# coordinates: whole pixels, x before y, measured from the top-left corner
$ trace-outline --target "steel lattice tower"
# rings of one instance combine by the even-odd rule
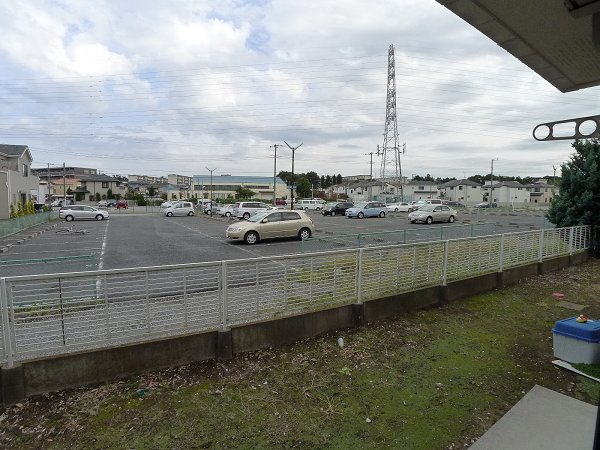
[[[378,148],[378,154],[382,156],[381,165],[381,174],[382,184],[385,182],[396,182],[401,181],[401,173],[400,150],[398,144],[398,134],[397,125],[396,102],[395,63],[394,48],[391,44],[388,51],[388,73],[387,88],[386,111],[385,127],[383,144],[382,148]]]

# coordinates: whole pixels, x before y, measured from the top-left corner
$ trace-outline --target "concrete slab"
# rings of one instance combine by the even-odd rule
[[[556,303],[557,306],[563,307],[569,309],[575,310],[576,311],[580,311],[587,307],[585,306],[587,305],[582,305],[566,301],[561,301]]]
[[[527,450],[552,449],[587,450],[592,449],[593,445],[597,407],[536,385],[512,408],[475,443],[470,448],[474,450]]]

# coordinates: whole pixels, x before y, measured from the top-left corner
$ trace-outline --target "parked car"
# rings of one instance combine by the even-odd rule
[[[128,202],[125,200],[118,200],[116,203],[116,208],[119,209],[128,209]]]
[[[116,207],[117,201],[113,199],[111,200],[107,200],[107,207]]]
[[[459,202],[455,201],[448,201],[444,203],[446,205],[455,208],[465,208],[467,207],[463,204]]]
[[[160,208],[167,208],[173,205],[174,202],[175,204],[175,201],[166,201],[162,203],[161,202]]]
[[[61,199],[62,200],[56,200],[51,203],[51,207],[59,207],[71,205],[73,204],[73,201],[70,199],[66,199],[66,203],[65,201]]]
[[[210,202],[206,203],[202,203],[202,210],[205,214],[209,215],[212,214],[218,214],[219,212],[220,207],[218,203],[214,202]]]
[[[299,239],[306,239],[312,236],[314,232],[314,224],[305,211],[271,210],[258,213],[249,218],[248,220],[230,225],[226,230],[226,238],[234,240],[243,240],[248,244],[252,245],[264,239],[288,237],[296,237]]]
[[[491,207],[489,202],[482,202],[477,204],[473,207],[478,208],[495,208],[498,206],[497,203],[493,203],[492,202]]]
[[[99,201],[99,202],[97,206],[100,208],[104,208],[108,207],[108,202],[106,200],[103,200]]]
[[[282,199],[276,199],[275,204],[276,205],[281,206],[285,206],[287,205],[287,201]]]
[[[329,215],[333,216],[338,215],[345,215],[346,210],[354,206],[353,202],[337,202],[333,203],[329,203],[325,204],[321,213],[325,216]]]
[[[262,212],[267,210],[271,207],[268,204],[260,202],[254,202],[250,201],[248,202],[238,202],[233,210],[232,215],[237,218],[246,220],[258,212]]]
[[[352,207],[346,210],[345,217],[351,218],[355,217],[361,219],[365,217],[378,217],[382,218],[385,217],[387,209],[385,203],[377,201],[371,202],[361,202],[356,204]]]
[[[109,215],[108,211],[96,208],[86,205],[69,205],[61,208],[59,212],[59,218],[64,219],[67,221],[80,220],[101,220],[108,219]]]
[[[426,199],[424,200],[420,200],[418,201],[414,204],[412,206],[413,211],[417,210],[423,206],[432,204],[437,205],[441,205],[443,200],[439,199]]]
[[[299,199],[295,205],[295,209],[304,210],[313,210],[320,211],[323,207],[324,202],[322,200],[308,199]]]
[[[225,204],[220,208],[218,213],[220,216],[227,217],[231,217],[235,208],[236,204]]]
[[[194,207],[193,203],[189,202],[177,202],[164,209],[164,215],[168,217],[177,216],[194,216]]]
[[[389,204],[387,206],[387,211],[390,212],[412,212],[413,208],[412,207],[409,203],[403,202],[397,202],[399,203],[395,203]]]
[[[457,211],[445,205],[441,205],[427,204],[412,212],[408,216],[411,223],[415,223],[420,222],[430,224],[436,221],[440,221],[453,223],[456,219],[457,215]]]

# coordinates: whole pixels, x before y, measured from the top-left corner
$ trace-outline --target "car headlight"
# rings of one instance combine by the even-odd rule
[[[229,232],[238,232],[242,230],[242,228],[241,227],[237,227],[233,226],[235,227],[230,227],[226,230]]]

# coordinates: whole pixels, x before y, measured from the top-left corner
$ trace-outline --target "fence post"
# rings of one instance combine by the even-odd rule
[[[12,334],[10,328],[8,297],[5,278],[0,278],[0,307],[2,310],[2,328],[3,332],[4,348],[7,358],[8,368],[12,368],[14,365],[14,344],[12,340]]]
[[[357,264],[358,268],[357,283],[357,303],[360,304],[363,302],[362,299],[362,286],[363,264],[363,249],[359,247],[358,254],[358,259]]]
[[[569,232],[569,255],[571,256],[573,255],[574,239],[574,235],[575,227],[570,227]]]
[[[221,328],[217,334],[217,341],[216,356],[218,360],[227,360],[233,358],[233,346],[232,333],[228,326],[228,303],[227,280],[227,261],[221,261],[221,291],[222,295],[221,316]]]
[[[543,254],[544,246],[544,231],[543,227],[540,231],[539,245],[538,254],[538,262],[541,263],[543,262],[543,258],[544,252]]]
[[[504,268],[504,250],[505,238],[505,234],[501,234],[500,244],[499,253],[499,272],[503,272]]]
[[[447,286],[447,278],[448,264],[449,244],[449,240],[445,240],[444,243],[443,268],[442,266],[442,286]]]
[[[227,269],[228,269],[226,261],[221,261],[221,291],[222,295],[221,320],[221,330],[225,332],[228,328],[227,322],[228,310],[227,280]]]

